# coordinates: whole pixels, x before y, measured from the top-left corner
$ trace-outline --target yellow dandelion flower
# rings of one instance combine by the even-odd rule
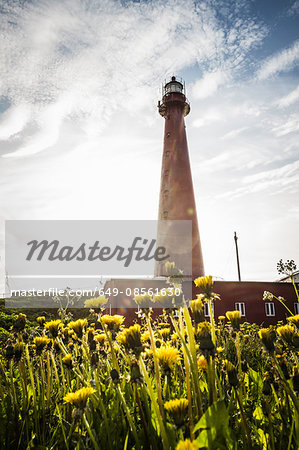
[[[258,331],[258,335],[262,342],[265,349],[271,352],[274,350],[274,343],[276,336],[274,330],[272,330],[269,328],[262,328]]]
[[[164,404],[164,409],[168,412],[169,416],[174,423],[178,427],[182,426],[185,422],[187,418],[188,400],[184,398],[179,398],[181,399],[176,399],[170,400],[165,403]]]
[[[94,338],[96,342],[100,343],[98,344],[103,344],[106,338],[106,337],[105,333],[98,333],[100,334],[96,334]]]
[[[56,320],[50,321],[45,323],[44,328],[47,329],[54,339],[55,338],[56,338],[58,334],[59,329],[63,327],[63,325],[60,319],[58,319]]]
[[[216,347],[218,348],[216,349],[219,354],[223,353],[224,349],[223,347],[219,346],[220,347]]]
[[[204,277],[199,277],[194,280],[194,284],[205,294],[208,296],[210,296],[212,292],[213,282],[212,276],[202,276]]]
[[[241,319],[241,315],[240,311],[236,310],[234,311],[227,311],[226,314],[227,319],[230,321],[233,328],[234,329],[239,331]]]
[[[70,354],[68,354],[62,358],[62,361],[65,366],[69,368],[73,367],[72,366],[73,361],[72,359],[72,355]]]
[[[278,335],[282,337],[283,340],[289,344],[293,345],[293,340],[296,334],[296,330],[293,326],[289,325],[283,325],[285,326],[278,327],[277,330]]]
[[[35,337],[33,341],[34,344],[36,348],[36,352],[39,353],[41,353],[45,347],[49,344],[51,340],[48,338],[44,336],[40,337]]]
[[[169,336],[171,332],[171,329],[169,328],[163,328],[158,331],[158,332],[160,336],[164,339],[167,339]]]
[[[206,322],[200,322],[197,326],[196,337],[199,342],[199,346],[201,350],[211,350],[215,347],[214,346],[212,339],[211,330],[211,325],[210,323],[205,321]]]
[[[102,323],[110,330],[112,331],[113,330],[117,331],[123,322],[124,322],[125,318],[124,316],[115,314],[117,315],[103,315],[101,319]]]
[[[36,318],[36,320],[39,325],[43,325],[46,320],[45,316],[40,316]]]
[[[207,362],[204,356],[202,354],[198,359],[198,369],[201,370],[206,370],[207,368]]]
[[[190,303],[190,307],[193,314],[197,312],[201,312],[204,306],[202,301],[198,296],[197,298],[191,301]]]
[[[191,311],[193,315],[194,321],[196,325],[199,323],[204,321],[205,320],[204,311],[204,306],[202,301],[199,297],[196,299],[191,301],[190,304]]]
[[[164,369],[170,370],[175,364],[179,364],[180,360],[180,356],[179,351],[177,348],[171,347],[162,347],[156,350],[156,355],[159,362]]]
[[[25,327],[26,323],[26,315],[21,313],[19,313],[13,325],[13,329],[18,331],[22,331]]]
[[[63,398],[65,403],[68,403],[74,406],[79,409],[84,409],[90,396],[96,392],[96,390],[91,387],[84,387],[72,393],[69,393]]]
[[[236,386],[238,385],[238,381],[237,370],[235,366],[230,362],[231,361],[226,360],[224,362],[228,377],[229,382],[231,386]]]
[[[101,297],[93,298],[85,300],[84,305],[85,308],[98,308],[102,307],[108,302],[108,298],[104,296],[99,296]]]
[[[141,328],[139,324],[135,324],[135,325],[123,330],[118,336],[117,338],[119,342],[123,344],[127,350],[133,350],[135,354],[140,354],[143,348],[142,346],[141,339]]]
[[[87,319],[78,319],[78,320],[68,323],[68,327],[75,332],[78,337],[81,338],[83,334],[84,329],[87,327],[88,323]]]
[[[192,441],[192,442],[188,439],[187,439],[183,441],[179,441],[179,443],[177,445],[176,450],[198,450],[198,445],[197,447],[196,441]]]
[[[203,321],[205,322],[201,322],[198,324],[197,335],[200,337],[207,337],[211,336],[211,325],[209,322]]]
[[[287,318],[288,322],[292,323],[293,324],[298,328],[299,328],[299,314],[292,316]]]

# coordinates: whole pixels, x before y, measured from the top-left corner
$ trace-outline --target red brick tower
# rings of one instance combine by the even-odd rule
[[[191,276],[196,277],[204,275],[204,267],[198,225],[192,178],[189,157],[187,140],[185,128],[184,118],[190,111],[190,106],[186,98],[184,85],[183,81],[173,76],[170,81],[166,82],[163,88],[163,94],[162,101],[157,102],[160,115],[165,118],[164,142],[161,178],[159,208],[159,214],[158,219],[162,221],[179,220],[192,220],[192,273],[185,273],[186,276]],[[175,243],[178,255],[176,259],[176,265],[184,267],[184,261],[187,257],[191,261],[190,251],[184,253],[184,244],[183,239],[177,239]],[[161,227],[159,226],[157,242],[163,244],[167,247],[175,244],[170,242],[165,245],[165,240],[171,239],[171,233],[165,232],[161,233]],[[155,276],[161,276],[165,275],[163,265],[157,264],[155,268]]]

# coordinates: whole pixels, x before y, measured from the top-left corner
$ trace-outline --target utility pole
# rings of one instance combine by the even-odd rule
[[[239,257],[238,248],[238,244],[237,242],[238,238],[236,232],[234,232],[234,236],[236,251],[237,264],[238,272],[238,276],[239,282],[241,281],[240,266]]]

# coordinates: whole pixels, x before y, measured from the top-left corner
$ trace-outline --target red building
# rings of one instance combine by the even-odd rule
[[[225,316],[226,311],[231,311],[237,309],[241,312],[242,320],[247,322],[268,325],[275,324],[280,320],[284,320],[290,315],[284,306],[278,300],[266,301],[262,300],[264,291],[268,291],[278,297],[283,297],[288,308],[294,314],[299,314],[299,305],[294,288],[292,283],[270,282],[246,282],[214,281],[213,291],[220,295],[221,299],[214,302],[214,316],[216,320],[220,316]],[[165,280],[159,279],[128,279],[115,279],[106,283],[105,289],[116,289],[120,293],[112,299],[112,312],[125,315],[127,325],[137,318],[136,314],[137,308],[133,300],[133,291],[143,288],[147,291],[151,289],[154,290],[166,287]],[[199,292],[197,287],[193,284],[192,289],[192,298],[194,299]],[[153,317],[162,313],[162,309],[153,309]],[[205,315],[208,321],[209,315],[207,303],[205,306]],[[132,295],[128,295],[131,291]]]

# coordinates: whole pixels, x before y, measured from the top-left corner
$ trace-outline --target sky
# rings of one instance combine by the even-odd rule
[[[237,231],[242,280],[273,281],[279,277],[275,266],[279,260],[294,259],[299,266],[299,157],[298,145],[299,1],[239,0],[212,0],[208,1],[174,0],[131,1],[127,0],[1,0],[0,9],[0,228],[2,291],[4,276],[4,221],[10,219],[157,219],[163,140],[164,119],[156,111],[163,81],[174,74],[184,78],[192,112],[185,118],[204,261],[206,273],[223,280],[237,280],[237,270],[233,234]]]

